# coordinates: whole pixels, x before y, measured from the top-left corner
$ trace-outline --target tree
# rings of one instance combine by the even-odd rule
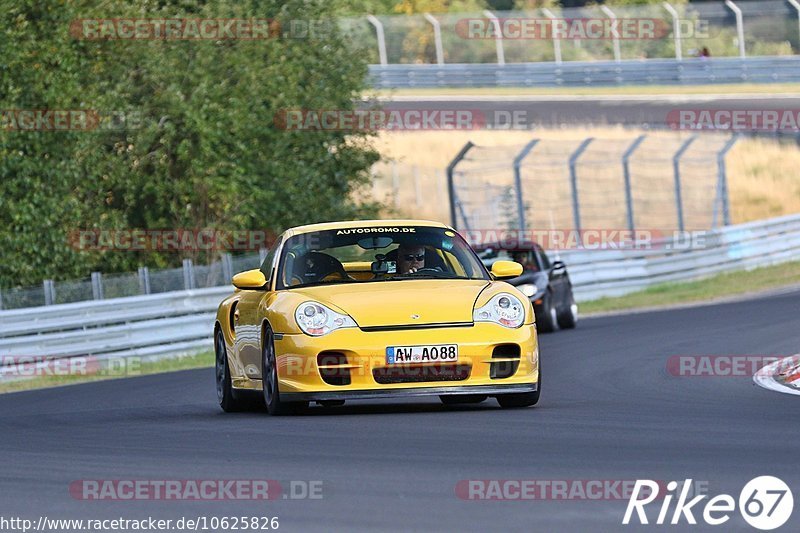
[[[102,113],[137,117],[137,121],[87,132],[52,132],[6,131],[0,135],[0,285],[36,284],[43,278],[63,279],[86,275],[90,270],[134,270],[137,265],[163,266],[181,261],[173,253],[81,252],[67,244],[69,233],[80,228],[203,228],[281,230],[292,225],[375,214],[377,205],[358,199],[361,187],[369,182],[368,170],[379,156],[370,146],[367,131],[286,131],[276,125],[275,116],[287,109],[351,109],[366,84],[366,65],[354,43],[333,24],[324,24],[304,37],[297,35],[247,41],[83,40],[69,35],[70,22],[79,18],[275,18],[284,29],[317,21],[331,21],[339,14],[323,0],[300,0],[260,2],[159,3],[143,0],[115,3],[99,12],[87,2],[63,5],[55,0],[19,2],[0,0],[6,43],[0,77],[0,109],[97,109]]]

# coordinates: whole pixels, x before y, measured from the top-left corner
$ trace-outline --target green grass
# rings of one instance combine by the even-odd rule
[[[208,351],[162,360],[138,363],[135,358],[129,358],[124,361],[127,369],[102,371],[95,374],[81,375],[48,375],[8,382],[0,383],[0,393],[28,390],[104,380],[138,376],[190,369],[212,367],[214,360],[213,354]]]
[[[759,268],[748,271],[740,271],[721,274],[702,280],[687,282],[659,284],[642,291],[619,297],[605,298],[582,303],[580,309],[582,314],[587,314],[652,307],[659,307],[678,304],[713,300],[725,297],[751,293],[800,283],[800,262],[791,262],[779,265]]]
[[[562,96],[583,95],[667,95],[718,94],[745,94],[749,93],[766,94],[787,94],[800,93],[800,83],[750,84],[687,85],[656,85],[634,86],[586,87],[544,87],[526,88],[522,87],[480,88],[424,88],[385,90],[374,91],[376,95],[384,97],[399,96],[426,96],[449,95],[474,96],[480,95],[495,96],[544,95]]]

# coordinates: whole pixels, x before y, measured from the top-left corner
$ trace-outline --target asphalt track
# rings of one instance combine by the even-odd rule
[[[273,419],[260,412],[225,415],[216,406],[212,370],[196,370],[0,396],[0,451],[4,459],[0,483],[0,515],[32,518],[171,518],[205,516],[279,516],[281,531],[615,531],[619,530],[718,531],[753,531],[736,512],[725,526],[621,526],[627,501],[473,501],[458,499],[454,489],[460,479],[632,480],[638,478],[706,481],[710,494],[737,494],[750,478],[775,474],[793,487],[796,511],[782,530],[797,531],[800,524],[800,406],[796,397],[760,389],[748,378],[673,377],[665,371],[668,357],[678,354],[793,354],[800,348],[800,291],[747,301],[583,320],[576,330],[542,336],[544,384],[540,406],[519,410],[501,410],[492,399],[476,407],[445,408],[436,401],[414,401],[398,405],[376,401],[331,408],[314,407],[307,416]],[[180,501],[85,501],[73,498],[67,489],[72,481],[84,479],[252,479],[323,480],[322,500],[192,502]],[[652,522],[657,514],[657,506],[648,513]]]
[[[441,110],[457,111],[461,110],[480,111],[479,115],[489,128],[508,129],[510,124],[527,129],[542,127],[619,125],[657,129],[670,129],[679,125],[677,112],[681,110],[709,111],[722,110],[726,111],[777,110],[800,110],[800,96],[791,94],[759,94],[737,95],[712,94],[708,95],[623,95],[601,96],[441,96],[396,96],[385,101],[386,109]]]

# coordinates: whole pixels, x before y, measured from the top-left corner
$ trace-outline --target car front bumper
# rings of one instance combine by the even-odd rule
[[[529,323],[514,330],[490,323],[476,323],[469,326],[364,331],[358,328],[340,329],[322,337],[312,337],[301,334],[276,335],[275,343],[280,391],[283,400],[318,400],[361,399],[424,396],[447,394],[477,394],[490,395],[535,392],[539,379],[539,353],[535,326]],[[396,365],[387,364],[386,349],[390,346],[458,344],[458,362],[450,364],[420,363]]]

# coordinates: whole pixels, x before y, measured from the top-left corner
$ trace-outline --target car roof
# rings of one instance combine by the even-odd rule
[[[385,219],[383,220],[365,220],[345,221],[318,223],[290,228],[287,232],[287,236],[329,230],[353,228],[376,227],[391,227],[414,226],[449,228],[449,226],[439,222],[426,220],[410,219]]]

